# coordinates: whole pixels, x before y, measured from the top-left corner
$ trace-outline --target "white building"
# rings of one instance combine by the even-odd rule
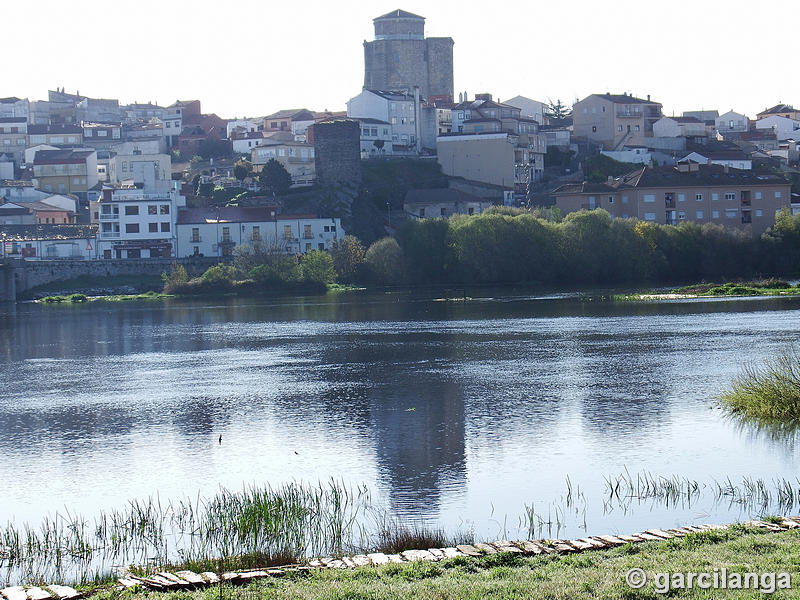
[[[364,117],[353,119],[359,122],[361,130],[360,144],[361,158],[372,158],[382,156],[392,155],[392,127],[388,122]]]
[[[226,138],[231,139],[234,134],[249,133],[257,132],[263,130],[263,118],[257,119],[234,119],[227,122],[226,131]]]
[[[531,118],[541,125],[544,125],[544,118],[546,106],[544,103],[522,96],[516,96],[503,102],[503,103],[520,109],[522,118],[523,117]]]
[[[316,177],[315,170],[315,154],[313,145],[300,142],[285,142],[266,139],[260,145],[251,150],[251,161],[255,171],[259,172],[270,159],[274,159],[285,168],[292,178],[292,187],[312,185]]]
[[[749,118],[745,115],[733,111],[729,111],[715,119],[715,126],[717,130],[721,135],[742,133],[749,130]]]
[[[728,151],[721,151],[701,153],[695,151],[688,154],[679,161],[680,163],[689,162],[694,162],[702,165],[709,164],[715,164],[741,170],[752,170],[752,159],[742,152]]]
[[[51,193],[36,189],[32,182],[24,181],[0,181],[0,196],[10,202],[16,203],[23,202],[33,202],[40,201],[52,195]]]
[[[620,162],[638,164],[643,164],[648,165],[652,163],[652,155],[646,148],[640,147],[636,147],[634,148],[628,148],[618,151],[601,151],[601,154]]]
[[[358,95],[350,99],[347,103],[347,116],[351,118],[369,118],[389,123],[391,127],[392,143],[392,154],[401,154],[418,153],[421,134],[420,99],[412,95],[402,93],[371,90],[364,90]]]
[[[265,138],[263,131],[253,131],[251,132],[236,132],[232,134],[231,140],[233,153],[250,155],[252,149],[262,144]]]
[[[664,116],[653,124],[653,137],[668,137],[672,138],[679,137],[706,137],[709,133],[706,128],[706,124],[695,117],[680,117],[674,116],[670,117]]]
[[[8,97],[4,98],[0,98],[0,118],[17,117],[22,117],[27,120],[30,110],[30,104],[28,100],[15,97]]]
[[[140,178],[135,176],[137,169],[151,165],[155,168],[156,180],[167,180],[171,179],[171,159],[170,155],[161,153],[147,154],[140,152],[135,152],[129,155],[123,154],[116,154],[113,158],[114,166],[109,174],[115,177],[110,182],[123,182],[129,180],[140,181]]]
[[[755,125],[757,129],[773,129],[776,134],[778,140],[796,139],[800,133],[800,121],[781,116],[772,115],[758,120]]]
[[[185,197],[179,194],[176,183],[156,180],[155,167],[151,171],[147,171],[143,188],[104,189],[102,198],[97,206],[100,229],[98,233],[97,246],[98,257],[104,259],[135,258],[176,257],[176,223],[178,210],[185,207]]]
[[[179,211],[177,226],[177,255],[181,257],[198,256],[231,256],[237,247],[258,245],[265,249],[290,254],[306,253],[315,250],[330,250],[337,239],[344,236],[339,218],[319,218],[309,215],[277,215],[275,207],[219,207],[221,208],[189,209]]]

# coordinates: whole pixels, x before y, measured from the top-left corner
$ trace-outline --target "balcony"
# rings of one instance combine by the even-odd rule
[[[665,199],[665,208],[669,209],[673,209],[676,208],[675,200],[673,199]]]
[[[627,118],[638,119],[644,116],[641,112],[637,112],[617,111],[615,116],[618,118]]]
[[[120,238],[120,232],[100,232],[100,237],[103,239],[116,239]]]
[[[99,220],[102,221],[108,221],[119,220],[119,214],[108,214],[100,213],[99,216]]]
[[[192,243],[200,243],[202,240],[203,239],[199,236],[194,236],[190,238],[189,242]]]

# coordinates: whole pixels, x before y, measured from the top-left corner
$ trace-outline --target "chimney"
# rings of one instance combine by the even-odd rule
[[[651,98],[650,94],[647,94],[647,100],[648,102],[652,99]]]

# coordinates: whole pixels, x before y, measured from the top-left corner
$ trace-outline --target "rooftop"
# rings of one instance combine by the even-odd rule
[[[219,208],[205,208],[183,209],[178,212],[177,224],[197,224],[254,222],[275,221],[276,207],[221,207]]]
[[[434,189],[412,189],[408,191],[405,196],[404,203],[411,204],[432,204],[446,202],[488,202],[482,198],[464,191],[452,188],[436,188]]]
[[[792,105],[784,104],[778,104],[774,106],[765,110],[758,115],[778,114],[788,112],[796,112]]]
[[[397,9],[373,19],[373,21],[384,19],[395,19],[399,18],[408,19],[417,19],[424,20],[424,17],[399,9]]]
[[[83,163],[89,155],[95,152],[94,148],[85,150],[75,149],[61,149],[59,150],[40,150],[36,152],[33,165],[74,163]]]
[[[660,104],[656,102],[647,99],[643,99],[624,94],[613,94],[607,93],[605,94],[591,94],[594,96],[608,100],[614,103],[625,104]]]

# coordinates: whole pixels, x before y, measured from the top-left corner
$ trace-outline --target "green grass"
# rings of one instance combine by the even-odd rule
[[[800,419],[800,354],[795,350],[791,350],[771,360],[763,366],[749,365],[744,368],[742,373],[734,380],[730,389],[721,395],[720,400],[731,412],[750,418],[768,421],[787,421]]]
[[[268,600],[275,599],[306,600],[407,599],[468,600],[538,598],[558,600],[587,599],[637,599],[665,597],[655,593],[654,573],[709,572],[724,568],[731,572],[797,572],[800,565],[800,534],[796,530],[774,534],[734,526],[730,530],[699,533],[666,541],[629,544],[610,550],[592,551],[577,554],[524,557],[502,553],[478,558],[459,557],[435,563],[421,562],[344,570],[332,569],[315,571],[307,575],[291,574],[283,578],[263,579],[244,587],[216,586],[201,590],[157,593],[133,589],[125,592],[101,591],[92,596],[97,600],[220,600]],[[691,598],[751,598],[770,597],[754,590],[703,590],[696,587],[692,590],[672,590],[666,597]],[[641,568],[648,574],[648,584],[640,590],[631,589],[624,583],[624,575],[630,568]],[[800,598],[800,579],[793,582],[797,590],[776,593],[775,597]]]
[[[679,288],[672,290],[672,293],[694,295],[702,297],[749,296],[764,296],[793,295],[800,294],[800,287],[791,285],[786,281],[773,278],[743,282],[730,282],[722,284],[696,284]]]
[[[82,276],[72,279],[55,281],[26,290],[19,294],[20,298],[27,299],[33,298],[40,294],[49,292],[82,291],[94,289],[101,289],[116,288],[127,286],[140,290],[160,290],[163,285],[160,275],[122,275],[118,276]]]
[[[89,297],[84,294],[72,294],[68,296],[48,296],[36,301],[43,304],[62,303],[111,302],[145,301],[169,299],[174,297],[173,295],[150,291],[143,293],[137,294],[109,295],[105,296]]]

